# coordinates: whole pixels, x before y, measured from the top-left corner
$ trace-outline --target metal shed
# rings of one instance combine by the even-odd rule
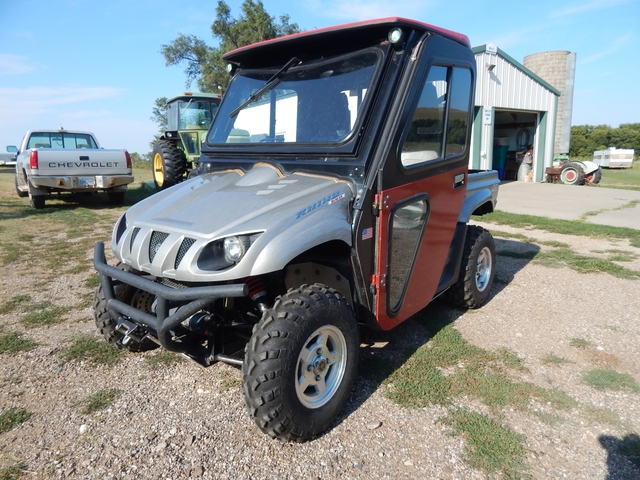
[[[556,116],[560,91],[525,67],[493,44],[489,44],[473,48],[476,60],[477,73],[474,120],[472,131],[470,168],[479,169],[502,169],[502,180],[515,180],[522,156],[529,145],[533,147],[532,181],[543,181],[545,168],[553,165]]]

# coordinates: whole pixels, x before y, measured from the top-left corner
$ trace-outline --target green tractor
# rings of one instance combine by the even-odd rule
[[[192,169],[196,168],[201,151],[201,145],[204,140],[212,121],[218,109],[221,98],[216,94],[187,92],[170,98],[167,102],[167,131],[154,143],[152,157],[153,178],[157,190],[162,190],[183,181]]]

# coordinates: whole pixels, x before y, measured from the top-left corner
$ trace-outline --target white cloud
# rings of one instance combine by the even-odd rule
[[[33,65],[29,61],[27,57],[10,54],[0,54],[0,76],[17,75],[27,73],[34,70]]]
[[[551,12],[551,18],[561,17],[575,15],[600,10],[612,8],[634,2],[636,0],[609,0],[605,1],[599,0],[595,0],[586,3],[582,3]]]
[[[594,62],[602,58],[610,55],[624,48],[629,45],[634,37],[634,36],[630,34],[625,36],[616,38],[608,47],[601,51],[588,56],[585,59],[577,61],[580,65]]]

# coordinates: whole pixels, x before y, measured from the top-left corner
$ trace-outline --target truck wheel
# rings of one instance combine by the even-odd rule
[[[565,184],[570,185],[583,185],[585,180],[585,175],[584,170],[581,165],[574,162],[569,162],[563,166],[560,176],[560,180]]]
[[[121,349],[126,349],[132,352],[141,352],[151,350],[159,347],[156,343],[148,339],[139,342],[132,340],[125,345],[122,344],[123,334],[115,330],[117,319],[113,318],[107,309],[105,296],[101,284],[97,289],[94,296],[94,317],[96,325],[99,331],[105,338],[108,342]],[[119,284],[114,287],[116,298],[147,313],[151,313],[151,307],[154,300],[154,296],[129,285],[123,284]],[[119,262],[116,267],[129,272],[133,272],[131,268]]]
[[[14,178],[15,188],[18,196],[22,198],[28,197],[29,196],[29,192],[27,191],[21,191],[19,188],[18,182],[18,178],[17,173]]]
[[[153,177],[156,189],[159,191],[167,188],[181,182],[186,171],[186,161],[181,151],[173,144],[164,140],[160,140],[154,143],[153,152],[153,166]]]
[[[479,308],[488,300],[493,283],[495,272],[495,243],[490,233],[482,227],[476,226],[468,226],[464,249],[458,281],[447,291],[447,297],[451,303],[457,307],[466,308]]]
[[[323,432],[332,423],[347,401],[356,374],[359,344],[357,323],[353,311],[338,292],[323,285],[315,284],[293,289],[281,296],[255,327],[250,341],[247,346],[243,367],[243,389],[247,407],[260,429],[272,437],[285,441],[292,440],[300,442],[307,440]]]
[[[107,191],[108,201],[109,204],[116,205],[121,205],[124,203],[125,195],[126,191]]]

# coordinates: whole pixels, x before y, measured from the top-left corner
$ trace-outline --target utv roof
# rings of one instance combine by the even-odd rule
[[[239,64],[250,64],[254,66],[282,65],[295,56],[299,57],[303,54],[328,54],[363,48],[377,42],[386,41],[389,31],[395,27],[403,28],[406,36],[409,30],[414,30],[419,33],[430,32],[444,36],[465,46],[470,47],[470,43],[468,37],[462,34],[417,21],[399,17],[388,17],[316,29],[276,38],[235,49],[224,54],[223,58],[228,61]]]
[[[186,98],[193,99],[221,99],[220,95],[211,93],[197,92],[183,92],[171,97],[167,101],[168,104],[176,100],[181,99],[188,99]]]

